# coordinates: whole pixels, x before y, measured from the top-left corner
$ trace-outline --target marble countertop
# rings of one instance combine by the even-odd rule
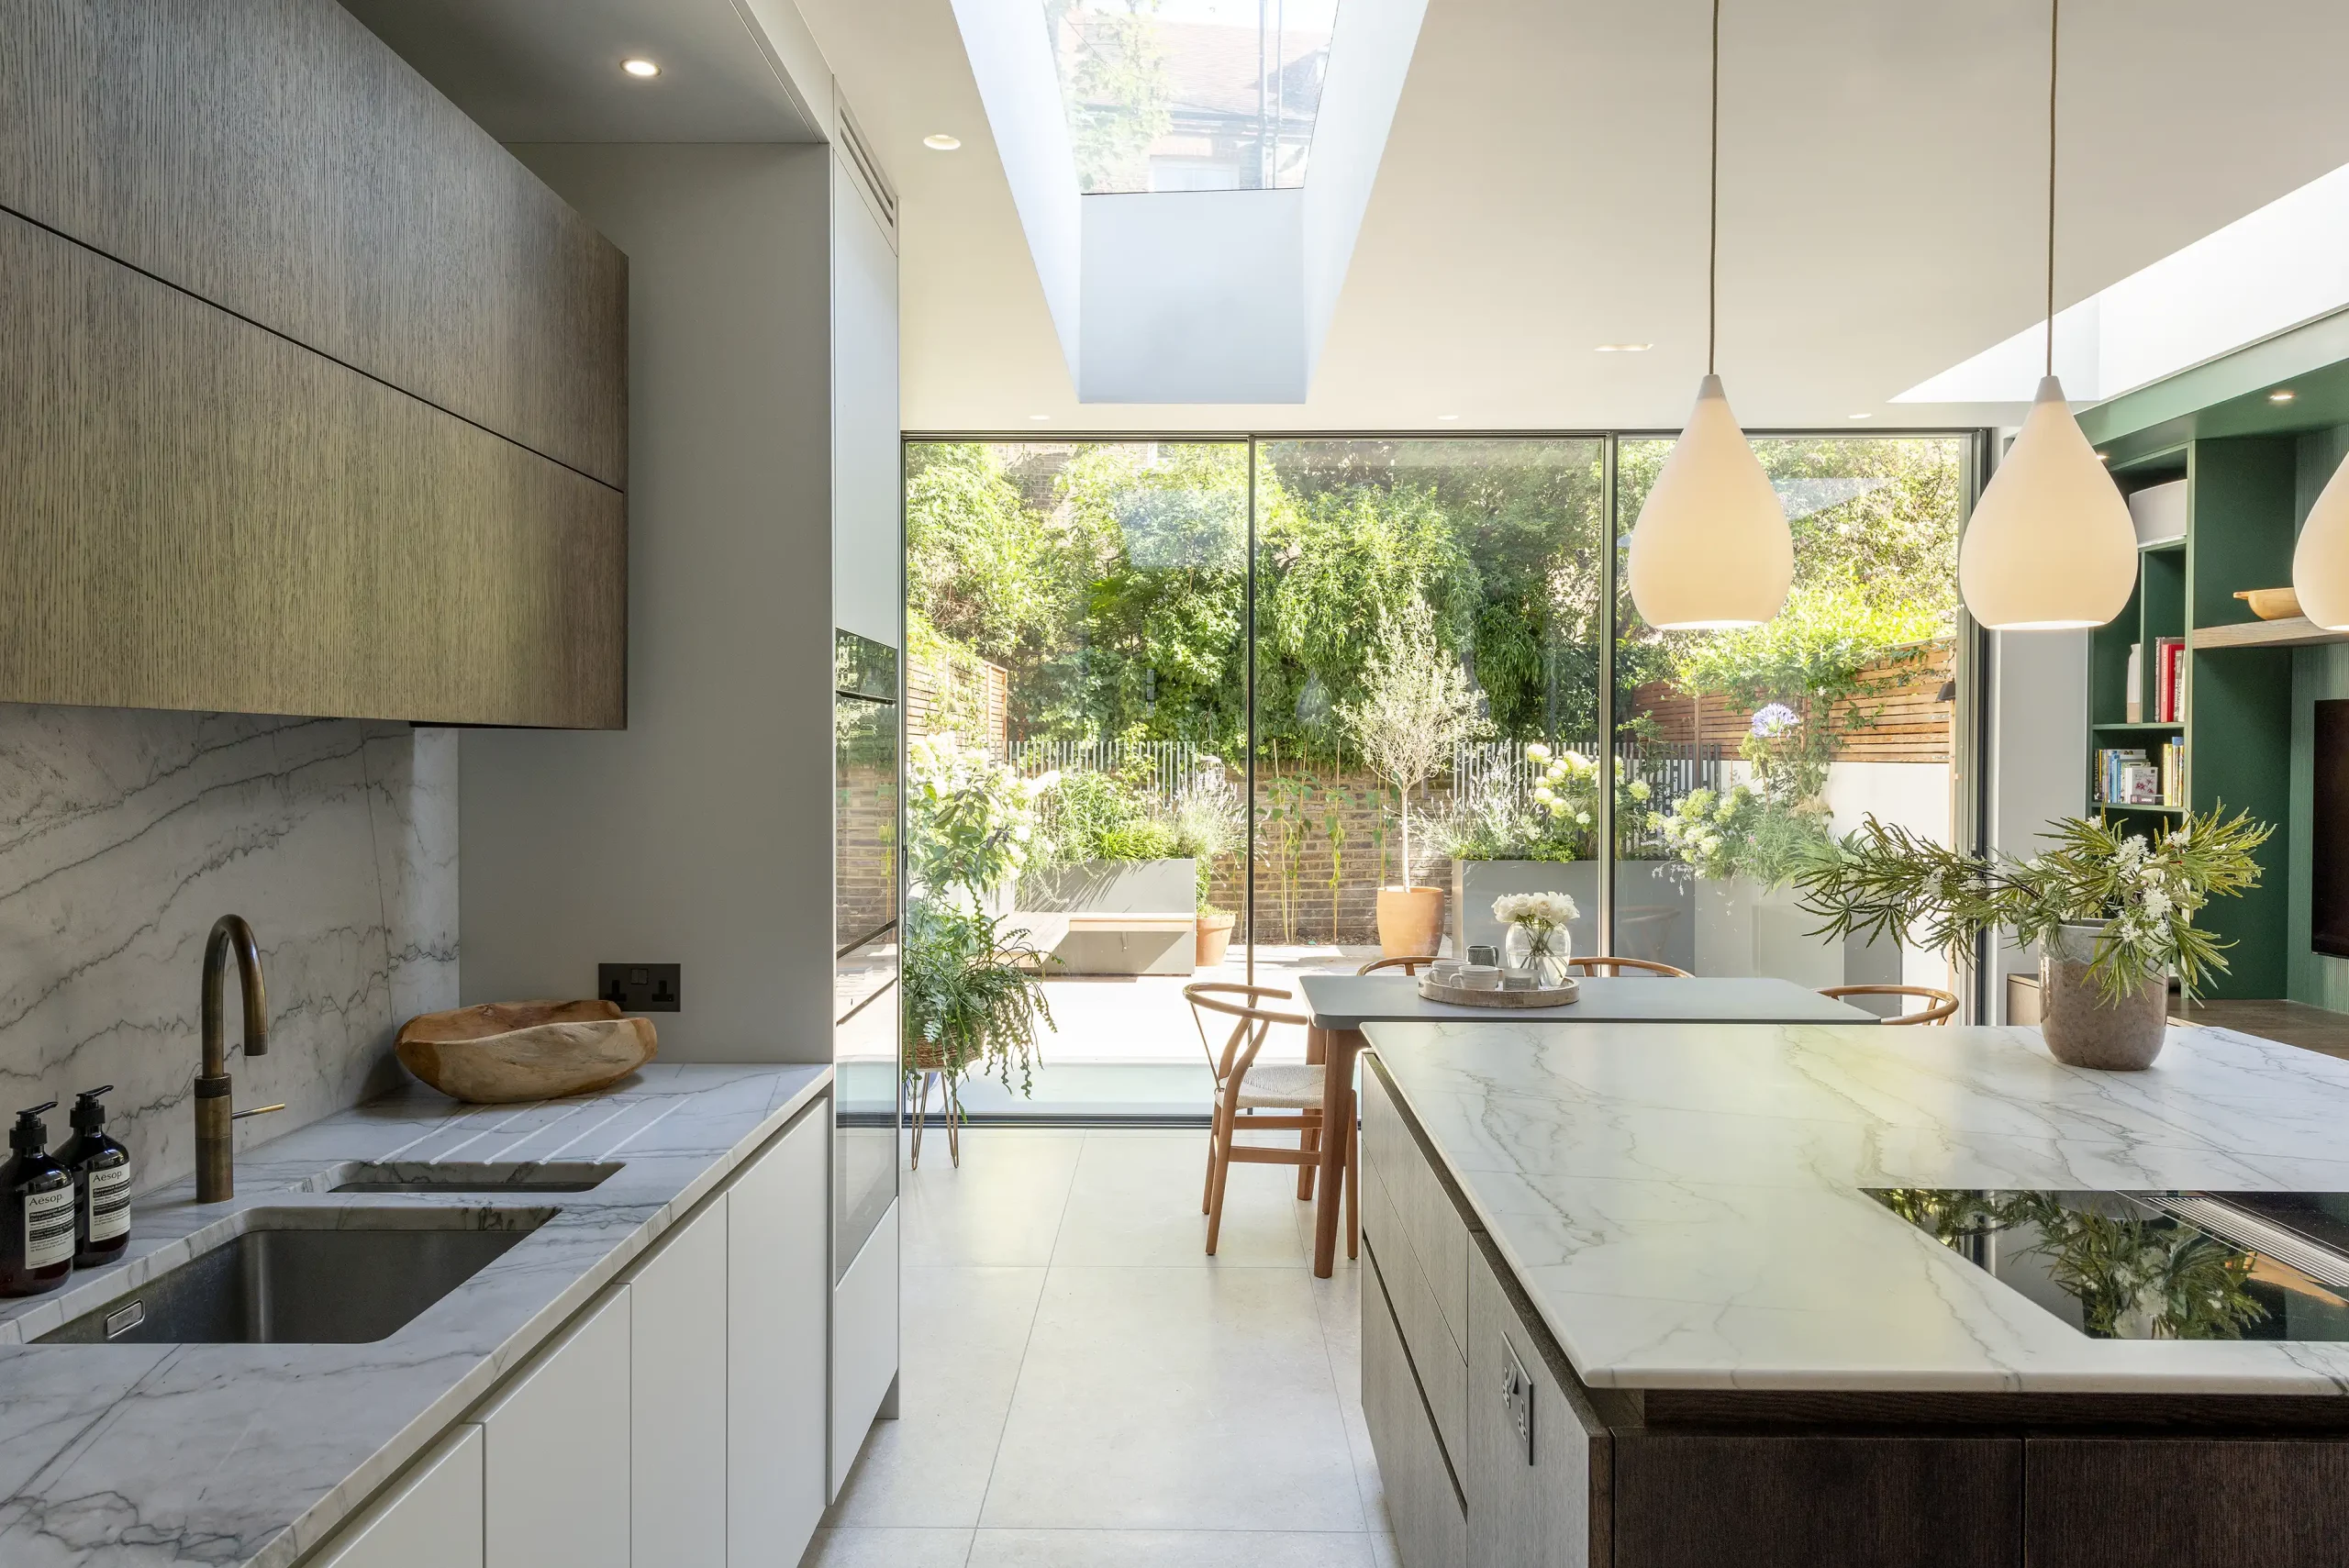
[[[827,1086],[830,1068],[652,1064],[610,1092],[521,1106],[463,1106],[421,1088],[323,1119],[239,1155],[234,1201],[197,1206],[190,1181],[136,1199],[131,1246],[122,1264],[72,1275],[66,1288],[0,1310],[0,1561],[15,1568],[245,1564],[278,1568],[308,1551]],[[27,1342],[180,1262],[244,1210],[421,1206],[555,1208],[557,1213],[389,1339],[364,1344],[42,1345]],[[622,1162],[623,1168],[587,1192],[517,1191],[516,1195],[325,1194],[320,1176],[349,1161],[538,1162]]]
[[[2349,1062],[2221,1029],[2175,1027],[2154,1068],[2137,1073],[2073,1070],[2049,1057],[2034,1029],[1785,1025],[1372,1024],[1365,1030],[1377,1058],[1574,1365],[1596,1387],[2327,1394],[2349,1393],[2349,1343],[2091,1340],[1893,1215],[1861,1190],[1872,1186],[2087,1190],[2349,1191]]]

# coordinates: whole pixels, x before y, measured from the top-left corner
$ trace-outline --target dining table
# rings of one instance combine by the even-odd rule
[[[1354,1080],[1357,1057],[1364,1045],[1364,1025],[1379,1022],[1635,1023],[1865,1024],[1881,1022],[1878,1016],[1787,980],[1770,977],[1579,977],[1575,1002],[1553,1007],[1487,1007],[1432,1001],[1421,995],[1416,977],[1391,973],[1306,974],[1297,978],[1308,1018],[1307,1063],[1325,1066],[1321,1127],[1348,1129],[1347,1137],[1321,1139],[1315,1191],[1314,1274],[1330,1278],[1334,1269],[1344,1174],[1356,1123]]]

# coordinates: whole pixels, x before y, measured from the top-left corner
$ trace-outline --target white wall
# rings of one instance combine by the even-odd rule
[[[593,995],[597,962],[680,962],[684,1010],[656,1017],[664,1058],[692,1061],[828,1062],[830,1058],[831,570],[829,228],[831,151],[822,146],[518,146],[515,152],[630,257],[629,724],[623,733],[468,730],[462,744],[464,1000]]]
[[[2036,837],[2051,818],[2083,814],[2087,807],[2089,634],[2086,632],[1993,632],[1989,680],[1992,719],[1988,838],[1993,849],[2026,857],[2043,847]],[[2004,974],[2036,972],[2036,956],[2001,939],[1994,960],[1989,1012],[1991,1021],[2004,1022]]]

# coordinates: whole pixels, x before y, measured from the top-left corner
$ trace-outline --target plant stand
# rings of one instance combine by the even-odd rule
[[[912,1169],[918,1170],[922,1137],[926,1122],[926,1108],[933,1085],[941,1091],[941,1117],[945,1127],[952,1167],[959,1169],[959,1124],[966,1118],[953,1082],[939,1068],[922,1066],[917,1060],[906,1081],[913,1089],[909,1120],[910,1129],[909,1162]]]

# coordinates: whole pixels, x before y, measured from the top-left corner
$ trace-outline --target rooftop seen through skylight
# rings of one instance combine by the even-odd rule
[[[1089,194],[1288,188],[1302,185],[1326,72],[1338,0],[1042,0],[1083,191]]]

